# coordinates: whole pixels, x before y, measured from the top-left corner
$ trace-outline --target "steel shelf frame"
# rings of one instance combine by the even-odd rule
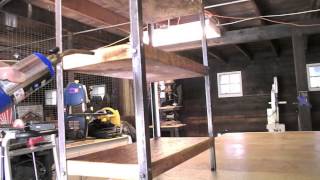
[[[145,64],[144,47],[142,39],[143,32],[142,11],[142,0],[129,0],[131,40],[134,90],[135,112],[137,139],[137,149],[139,172],[139,179],[144,180],[148,180],[152,179],[151,166],[150,143],[149,138],[150,140],[149,129],[147,123],[147,92],[146,75]],[[57,98],[59,146],[59,158],[60,164],[61,180],[67,180],[67,175],[66,150],[65,145],[65,130],[63,88],[63,64],[59,63],[57,66]],[[208,125],[208,134],[210,137],[214,137],[212,114],[210,80],[210,75],[209,73],[204,77],[205,81],[205,89],[207,113]],[[55,7],[56,45],[62,52],[62,17],[61,0],[55,0]],[[207,50],[207,41],[206,34],[204,30],[205,24],[205,20],[203,8],[199,14],[202,27],[202,43],[203,65],[209,68]],[[216,171],[216,166],[215,149],[214,146],[210,149],[210,158],[211,170]],[[154,137],[160,137],[159,129],[158,126]],[[159,125],[159,118],[154,118],[154,124]]]

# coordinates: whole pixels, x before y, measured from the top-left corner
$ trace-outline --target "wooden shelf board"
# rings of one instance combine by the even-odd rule
[[[80,73],[91,74],[106,76],[125,79],[132,79],[132,63],[130,49],[130,44],[123,44],[106,48],[101,48],[94,50],[95,55],[81,55],[77,54],[64,57],[63,62],[64,66],[64,70],[72,71]],[[147,81],[152,82],[163,80],[181,79],[188,78],[199,77],[204,76],[207,72],[206,67],[190,59],[171,53],[165,52],[147,45],[145,46],[146,68],[146,75]]]
[[[128,145],[122,146],[115,148],[71,159],[67,160],[68,166],[68,174],[71,175],[87,176],[112,178],[121,179],[138,179],[138,174],[137,155],[136,144],[130,144]],[[214,145],[214,138],[204,137],[187,137],[185,138],[167,138],[151,139],[150,141],[152,165],[152,173],[154,177],[201,153]]]

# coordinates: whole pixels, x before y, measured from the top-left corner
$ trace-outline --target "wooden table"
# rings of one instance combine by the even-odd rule
[[[160,127],[161,131],[169,131],[170,133],[170,137],[180,137],[179,129],[180,129],[186,126],[186,124],[177,124],[173,125],[161,125]],[[151,126],[148,127],[150,128],[154,129],[153,128],[152,124]]]
[[[123,146],[78,157],[67,160],[68,170],[68,175],[111,178],[118,179],[139,179],[139,174],[137,160],[137,153],[136,144],[128,144],[130,145]],[[190,137],[186,138],[164,138],[152,139],[150,140],[152,173],[154,177],[195,156],[213,146],[213,138],[205,137]]]
[[[68,159],[73,158],[84,155],[100,151],[120,146],[129,144],[131,143],[131,139],[130,137],[126,135],[122,135],[121,137],[112,138],[108,139],[90,139],[72,142],[70,142],[66,144],[67,156]]]

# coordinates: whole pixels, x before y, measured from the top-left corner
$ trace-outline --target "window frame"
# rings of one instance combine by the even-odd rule
[[[307,75],[308,87],[309,91],[320,91],[320,87],[311,87],[311,85],[310,78],[311,78],[309,70],[310,67],[318,67],[316,66],[320,67],[320,63],[310,63],[312,64],[307,64],[306,67]],[[315,77],[320,77],[320,76],[312,76]]]
[[[45,90],[44,102],[45,106],[56,106],[57,104],[57,90],[56,89],[53,89],[49,90]],[[56,99],[55,102],[55,104],[47,104],[47,99],[52,99],[50,100]],[[51,93],[51,98],[49,98],[47,97],[47,93],[51,92],[49,93]],[[52,93],[55,92],[56,96],[55,98],[52,97]]]
[[[90,86],[91,90],[90,94],[90,98],[92,98],[94,96],[101,96],[102,98],[106,96],[107,94],[107,88],[105,84],[101,84],[97,85],[94,85]],[[103,96],[98,94],[94,94],[93,91],[94,93],[94,88],[100,88],[103,87],[104,89],[104,95]]]
[[[243,95],[242,77],[242,75],[241,71],[231,71],[229,72],[225,72],[217,73],[217,82],[218,94],[218,98],[222,98],[235,97],[242,97]],[[240,92],[238,93],[231,93],[223,94],[221,93],[221,89],[220,76],[227,75],[231,75],[234,74],[240,74]],[[227,84],[229,85],[232,83]]]

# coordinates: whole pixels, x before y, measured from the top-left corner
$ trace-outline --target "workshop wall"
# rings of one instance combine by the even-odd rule
[[[287,101],[286,105],[279,105],[280,111],[280,122],[286,124],[286,130],[297,130],[297,117],[296,90],[294,68],[293,57],[291,52],[280,55],[282,56],[278,58],[272,58],[256,57],[251,61],[240,59],[230,59],[228,63],[225,63],[211,59],[210,62],[211,74],[211,78],[213,113],[214,125],[216,133],[254,131],[266,131],[267,117],[266,112],[270,98],[270,91],[274,76],[278,76],[279,90],[279,101]],[[183,121],[188,124],[186,131],[187,136],[202,136],[207,135],[207,129],[204,88],[204,81],[201,77],[196,79],[188,79],[183,81],[184,97],[184,102]],[[243,97],[218,98],[217,87],[217,72],[241,71],[242,75]],[[320,115],[320,92],[310,92],[310,100],[312,104],[312,110],[313,130],[320,130],[320,125],[319,119]],[[319,62],[320,53],[309,52],[307,58],[307,63]]]

